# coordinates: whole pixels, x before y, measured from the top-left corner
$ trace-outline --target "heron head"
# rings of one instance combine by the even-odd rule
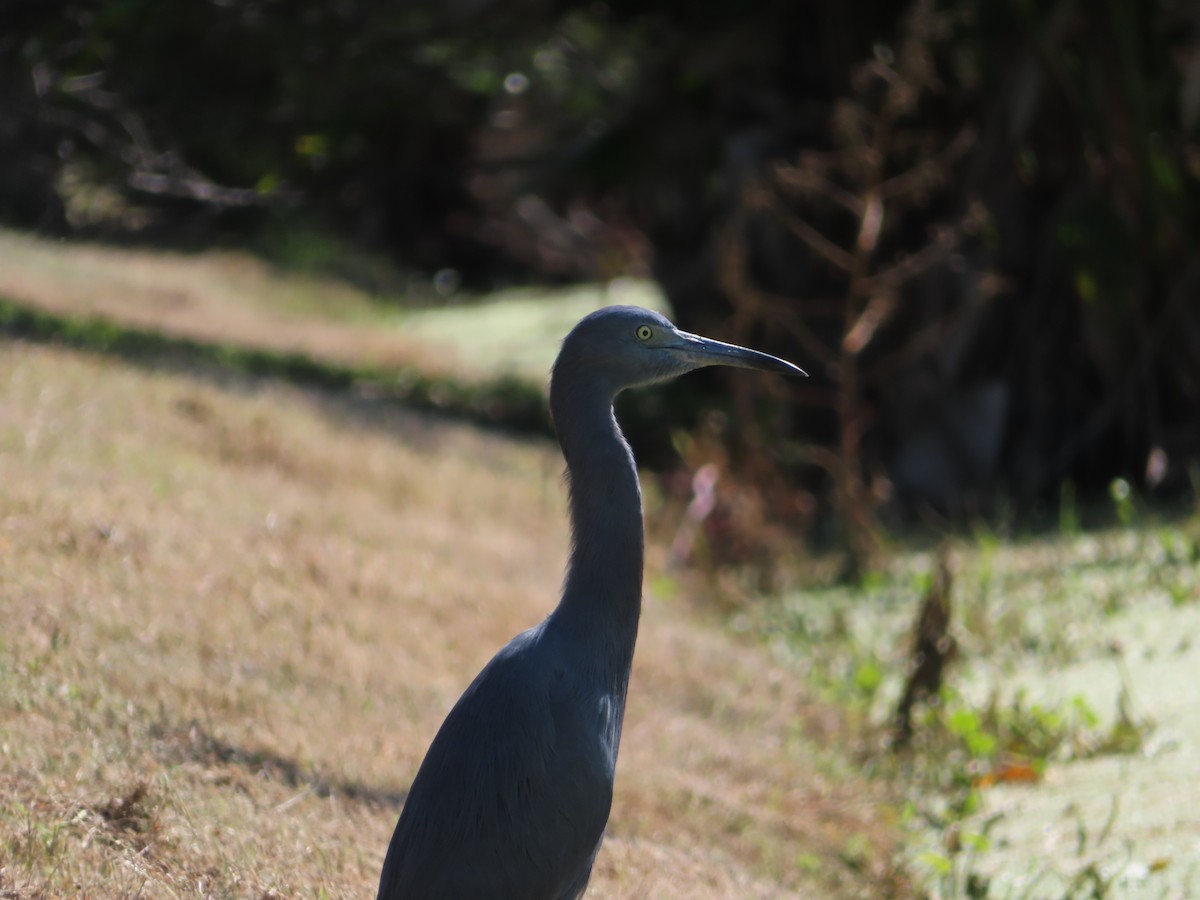
[[[794,375],[806,375],[804,371],[787,361],[761,352],[684,332],[659,313],[637,307],[614,306],[601,309],[584,318],[567,336],[555,368],[556,374],[565,366],[586,371],[612,388],[614,394],[625,388],[669,379],[695,369],[715,365],[731,366]]]

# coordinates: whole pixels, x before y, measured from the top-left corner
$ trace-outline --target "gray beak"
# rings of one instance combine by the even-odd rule
[[[807,373],[796,365],[777,357],[751,349],[710,339],[680,331],[677,335],[678,341],[670,345],[670,351],[696,367],[719,365],[737,367],[807,377]]]

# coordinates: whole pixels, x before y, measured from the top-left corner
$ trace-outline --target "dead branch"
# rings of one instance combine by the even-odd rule
[[[763,191],[761,201],[763,207],[769,210],[775,217],[781,223],[798,238],[831,265],[844,272],[850,272],[854,266],[854,260],[851,254],[823,235],[815,228],[796,215],[773,192]]]
[[[952,616],[952,571],[948,548],[943,544],[938,550],[929,588],[919,610],[914,627],[909,667],[904,690],[896,710],[893,726],[891,749],[896,752],[908,745],[913,737],[912,712],[917,703],[937,697],[941,690],[946,666],[956,657],[957,645],[949,630]]]
[[[972,129],[966,128],[959,132],[951,142],[934,156],[926,159],[904,172],[885,180],[879,190],[885,198],[895,201],[908,200],[941,186],[948,181],[953,167],[961,160],[975,143],[976,135]]]

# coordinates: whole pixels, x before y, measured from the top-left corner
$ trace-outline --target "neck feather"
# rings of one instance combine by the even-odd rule
[[[598,660],[623,693],[631,664],[640,613],[643,564],[643,523],[640,486],[632,453],[616,422],[612,408],[613,392],[594,382],[556,375],[551,391],[552,414],[569,471],[572,549],[561,602],[554,614],[555,623],[576,640],[600,645],[598,652],[580,657]]]

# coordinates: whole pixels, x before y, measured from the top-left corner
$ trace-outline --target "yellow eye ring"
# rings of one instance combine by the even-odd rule
[[[653,335],[653,329],[647,325],[639,325],[635,332],[638,339],[642,341],[648,341]]]

